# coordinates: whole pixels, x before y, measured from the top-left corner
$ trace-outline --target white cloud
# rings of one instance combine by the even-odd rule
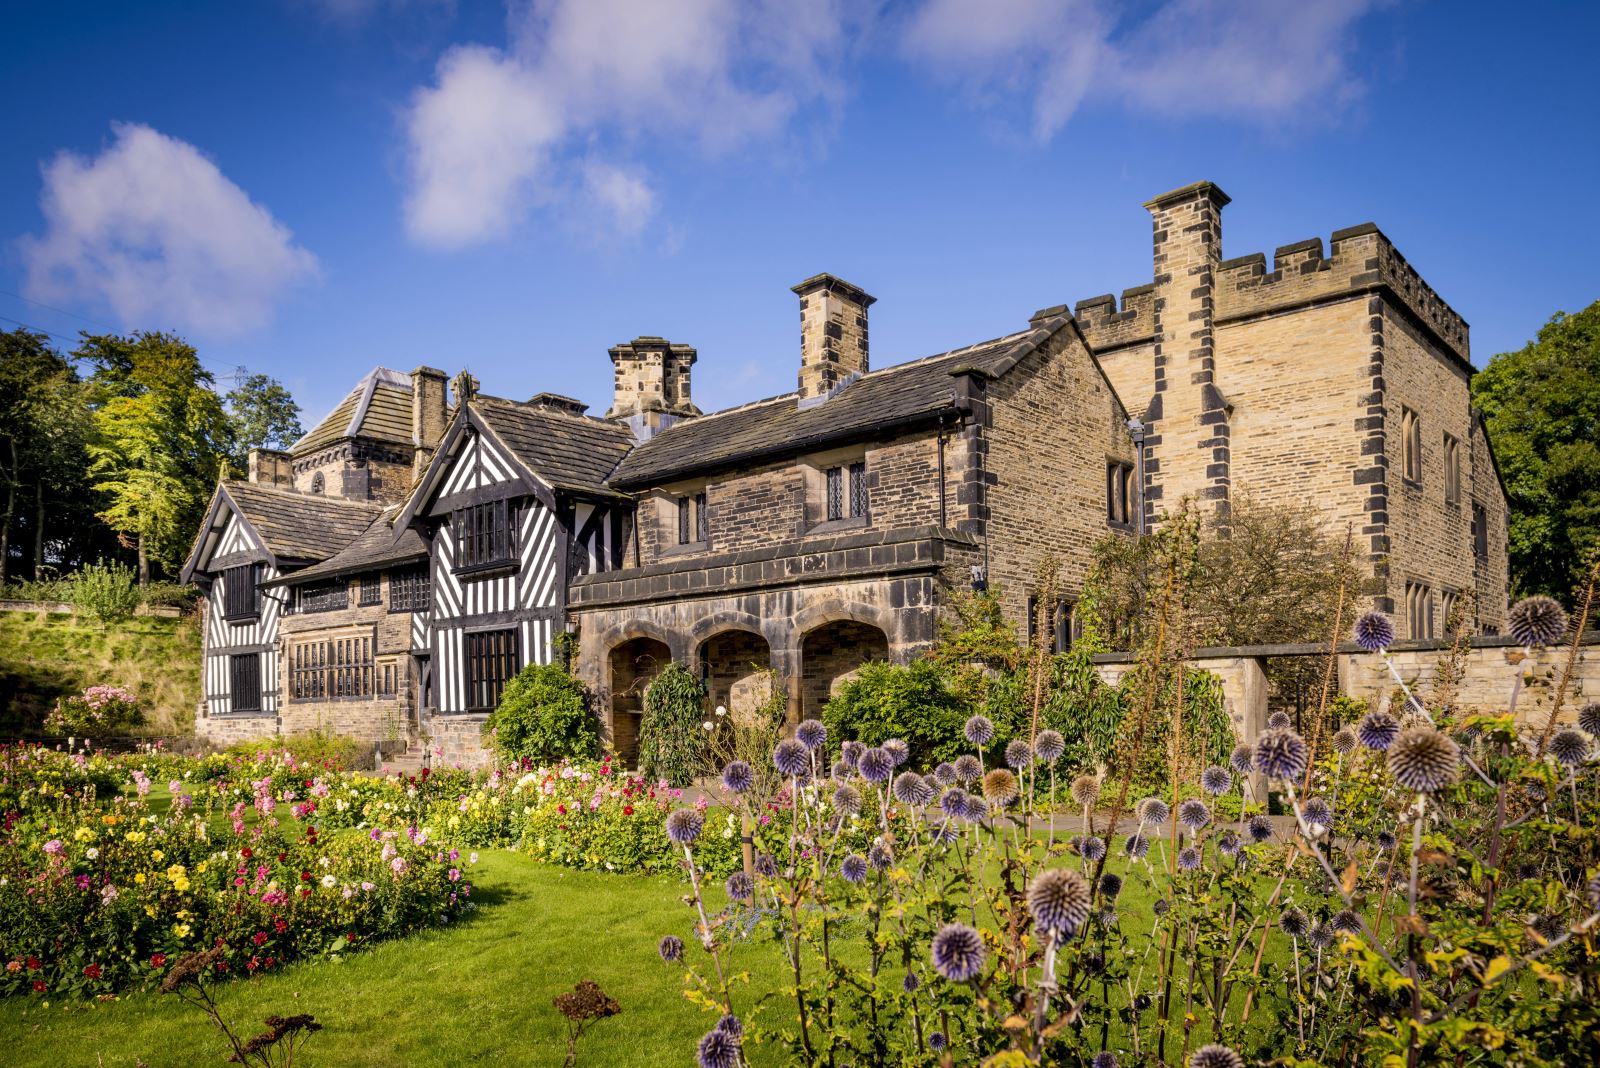
[[[114,142],[93,160],[65,151],[45,166],[41,205],[46,223],[44,235],[21,240],[28,296],[36,300],[104,302],[128,327],[176,327],[203,333],[234,334],[264,324],[287,288],[316,274],[316,257],[293,242],[293,235],[192,145],[140,124],[113,124]]]
[[[1045,139],[1057,132],[1086,101],[1106,101],[1161,115],[1224,117],[1279,123],[1336,109],[1361,90],[1348,62],[1355,24],[1380,0],[1166,0],[1153,8],[1118,5],[1105,0],[931,0],[910,17],[905,39],[908,54],[917,61],[938,63],[985,92],[1018,93],[1031,99],[1034,132]]]
[[[804,107],[838,102],[834,69],[846,46],[845,0],[826,0],[803,7],[769,0],[535,0],[512,10],[505,48],[453,47],[439,62],[435,82],[417,91],[408,110],[409,186],[405,210],[408,231],[417,241],[445,248],[476,243],[505,234],[542,201],[573,199],[605,210],[619,229],[639,229],[656,207],[646,169],[603,161],[623,144],[644,141],[714,153],[785,134]]]

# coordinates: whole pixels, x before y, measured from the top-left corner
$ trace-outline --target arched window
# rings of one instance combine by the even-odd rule
[[[311,483],[310,492],[315,495],[322,495],[325,490],[325,481],[323,472],[319,472],[315,474]]]

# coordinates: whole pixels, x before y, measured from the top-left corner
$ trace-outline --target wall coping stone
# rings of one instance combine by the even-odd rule
[[[1328,655],[1328,645],[1321,643],[1297,643],[1198,648],[1187,657],[1187,661],[1291,656]],[[1442,652],[1451,648],[1454,643],[1448,639],[1398,640],[1390,646],[1390,652]],[[1520,648],[1520,643],[1508,635],[1484,635],[1469,638],[1468,646],[1476,649],[1499,648]],[[1091,662],[1098,664],[1136,663],[1139,654],[1132,652],[1110,652],[1091,656]],[[1335,651],[1337,655],[1368,654],[1353,642],[1340,642]],[[1580,646],[1600,646],[1600,630],[1588,630],[1582,635]],[[1551,648],[1560,649],[1571,643],[1569,639]]]

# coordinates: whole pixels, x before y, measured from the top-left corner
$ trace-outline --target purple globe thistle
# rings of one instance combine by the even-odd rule
[[[1146,836],[1138,834],[1128,835],[1124,842],[1123,849],[1125,854],[1134,859],[1142,859],[1148,852],[1150,842]]]
[[[1207,768],[1201,773],[1200,784],[1203,791],[1207,794],[1213,796],[1219,796],[1227,792],[1232,787],[1233,777],[1229,770],[1220,766],[1212,766]]]
[[[1191,798],[1180,803],[1177,810],[1177,818],[1179,823],[1191,831],[1198,831],[1210,823],[1212,816],[1210,809],[1204,802],[1196,798]]]
[[[1105,841],[1097,836],[1087,835],[1078,839],[1076,843],[1077,852],[1087,860],[1092,862],[1097,861],[1105,855],[1106,849]]]
[[[1305,823],[1329,829],[1333,824],[1333,810],[1327,801],[1321,798],[1310,798],[1302,805],[1302,816]]]
[[[702,1037],[697,1048],[697,1058],[700,1068],[738,1068],[741,1057],[739,1039],[719,1026]]]
[[[684,941],[677,936],[668,934],[662,937],[658,944],[658,952],[662,960],[667,963],[675,963],[681,960],[684,948]]]
[[[1017,738],[1008,743],[1004,752],[1005,763],[1013,769],[1018,770],[1025,768],[1032,762],[1033,752],[1031,747],[1025,739]]]
[[[1166,823],[1170,816],[1170,810],[1166,803],[1159,798],[1151,796],[1141,800],[1136,807],[1137,816],[1142,823],[1153,824]]]
[[[941,1051],[949,1044],[946,1035],[941,1031],[932,1031],[928,1037],[928,1044],[930,1049],[935,1052]]]
[[[1113,899],[1117,897],[1123,887],[1123,879],[1118,875],[1111,872],[1104,872],[1101,876],[1099,883],[1100,894],[1107,899]]]
[[[1095,1054],[1091,1062],[1090,1068],[1119,1068],[1119,1061],[1114,1053],[1107,1051],[1102,1051]]]
[[[1324,950],[1333,944],[1335,934],[1330,925],[1323,923],[1315,923],[1306,934],[1307,944],[1316,950]]]
[[[775,767],[785,776],[797,777],[809,771],[810,765],[809,750],[795,738],[780,740],[775,747],[772,756]]]
[[[1387,751],[1400,732],[1400,725],[1396,719],[1385,712],[1375,711],[1364,717],[1358,724],[1357,733],[1360,743],[1367,748],[1379,752]]]
[[[1358,743],[1358,739],[1354,731],[1347,727],[1342,727],[1331,737],[1331,746],[1335,752],[1341,755],[1347,755],[1354,751]]]
[[[891,850],[887,844],[882,842],[875,842],[869,849],[867,857],[868,864],[876,871],[884,871],[892,866],[894,858]]]
[[[940,810],[949,818],[964,818],[966,814],[969,800],[969,796],[966,791],[958,787],[952,787],[943,794],[939,801]]]
[[[1228,758],[1228,764],[1241,775],[1247,775],[1256,769],[1256,751],[1247,745],[1236,745]]]
[[[776,861],[771,854],[763,851],[757,853],[754,865],[756,873],[765,878],[776,878],[781,873]]]
[[[1293,720],[1287,713],[1280,710],[1272,713],[1268,718],[1266,724],[1266,729],[1271,730],[1278,730],[1289,729],[1293,724]]]
[[[895,766],[899,766],[905,763],[909,757],[909,748],[906,742],[898,738],[887,738],[880,747],[889,755]]]
[[[976,823],[986,818],[990,812],[990,805],[979,794],[968,794],[967,805],[964,817],[968,822]]]
[[[954,766],[958,779],[963,782],[973,782],[980,778],[983,772],[982,765],[979,759],[971,754],[963,754],[955,761]]]
[[[1279,927],[1292,938],[1297,939],[1305,937],[1309,929],[1310,923],[1309,918],[1305,912],[1297,907],[1291,906],[1283,911],[1279,918]]]
[[[868,861],[860,855],[852,853],[848,855],[840,862],[840,874],[848,882],[858,884],[864,881],[868,873]]]
[[[1589,744],[1587,738],[1580,731],[1570,728],[1565,728],[1556,732],[1551,738],[1549,744],[1549,752],[1556,761],[1567,767],[1576,767],[1584,763],[1589,754]]]
[[[1392,620],[1384,613],[1374,611],[1363,614],[1356,622],[1353,635],[1355,643],[1366,652],[1378,652],[1386,649],[1394,642],[1395,632]]]
[[[795,737],[807,750],[816,750],[825,744],[827,735],[826,728],[821,721],[814,719],[808,719],[801,722],[797,727]]]
[[[1265,732],[1257,739],[1254,755],[1255,768],[1269,778],[1286,781],[1298,778],[1305,771],[1309,755],[1309,748],[1301,736],[1292,730],[1282,729]]]
[[[932,775],[935,781],[942,786],[953,786],[959,779],[955,766],[949,762],[940,762],[933,770]]]
[[[1171,902],[1164,898],[1156,900],[1152,906],[1152,910],[1157,917],[1165,916],[1171,909]]]
[[[1051,763],[1063,756],[1065,749],[1065,740],[1061,733],[1053,729],[1048,728],[1039,732],[1035,741],[1035,753],[1039,760],[1046,763]]]
[[[930,839],[933,844],[944,846],[952,844],[960,837],[959,832],[950,820],[946,819],[939,822],[930,832]]]
[[[742,1040],[744,1033],[744,1027],[742,1022],[737,1016],[730,1014],[724,1014],[716,1025],[716,1029],[720,1030],[737,1040]]]
[[[1219,1044],[1209,1044],[1198,1049],[1191,1056],[1188,1062],[1188,1068],[1244,1068],[1245,1063],[1238,1053],[1226,1046]]]
[[[841,743],[840,752],[840,760],[852,768],[856,768],[860,757],[865,748],[859,741],[846,739]]]
[[[1580,729],[1592,736],[1600,736],[1600,702],[1591,702],[1583,707],[1579,712],[1577,721]]]
[[[1179,871],[1190,872],[1200,869],[1202,862],[1202,858],[1200,850],[1190,845],[1179,851],[1176,860]]]
[[[1600,872],[1597,872],[1589,881],[1586,887],[1586,897],[1591,907],[1600,911]]]
[[[897,776],[893,783],[893,793],[896,799],[904,804],[920,807],[931,803],[935,797],[934,787],[924,778],[915,772],[907,771]]]
[[[1534,917],[1529,925],[1544,942],[1548,943],[1568,931],[1568,924],[1561,916],[1553,914],[1542,914]]]
[[[988,745],[993,739],[995,731],[993,723],[986,717],[980,714],[975,714],[966,721],[963,729],[965,737],[969,743],[981,747]]]
[[[874,784],[881,784],[889,781],[894,771],[894,762],[890,754],[882,748],[872,748],[862,752],[858,765],[858,770],[864,779]]]
[[[1398,839],[1394,833],[1388,830],[1380,830],[1375,837],[1375,843],[1380,850],[1385,852],[1393,850],[1398,843]]]
[[[840,781],[847,780],[855,774],[855,767],[842,759],[834,762],[830,770],[832,778]]]
[[[1226,856],[1233,856],[1239,853],[1242,846],[1241,840],[1236,832],[1229,830],[1222,833],[1218,841],[1219,852]]]
[[[1027,904],[1036,925],[1042,933],[1056,939],[1063,939],[1076,933],[1088,917],[1091,904],[1091,892],[1087,881],[1076,872],[1066,869],[1046,869],[1037,875],[1028,889]]]
[[[987,955],[987,951],[977,930],[964,924],[950,923],[941,928],[933,938],[931,950],[932,961],[936,970],[947,979],[954,982],[967,982],[977,977],[982,971]]]
[[[736,871],[729,876],[725,883],[725,890],[729,898],[736,901],[748,901],[753,897],[754,889],[754,884],[751,876],[742,871]]]
[[[907,994],[914,993],[919,989],[921,984],[920,980],[915,973],[908,971],[904,977],[902,983],[902,988]]]
[[[691,845],[699,836],[703,827],[703,818],[701,813],[692,808],[679,808],[673,810],[666,819],[665,826],[667,835],[674,844],[684,847]]]
[[[1345,909],[1336,912],[1329,922],[1330,929],[1335,933],[1354,935],[1360,933],[1362,925],[1358,916],[1353,910]]]
[[[1011,771],[1000,767],[990,771],[983,777],[982,784],[983,798],[992,806],[1002,808],[1008,807],[1020,798],[1020,788],[1016,775]]]
[[[722,781],[725,787],[736,794],[742,794],[751,789],[754,783],[754,775],[753,770],[747,762],[740,760],[732,760],[722,769]]]
[[[1246,824],[1246,831],[1253,842],[1262,843],[1271,839],[1274,834],[1274,828],[1270,818],[1263,814],[1255,814],[1250,817]]]
[[[1548,596],[1536,595],[1519,600],[1507,613],[1507,631],[1523,646],[1539,648],[1554,644],[1565,636],[1568,626],[1567,614],[1560,604]]]
[[[1074,803],[1081,807],[1087,808],[1095,803],[1098,799],[1101,785],[1100,780],[1096,775],[1083,774],[1075,777],[1070,786],[1070,794]]]
[[[1388,750],[1387,761],[1390,773],[1401,786],[1419,793],[1432,793],[1454,782],[1459,772],[1460,754],[1458,744],[1432,727],[1419,726],[1403,730]]]
[[[842,815],[848,817],[859,813],[862,806],[862,800],[860,792],[853,786],[847,783],[841,783],[835,788],[832,798],[833,807]]]

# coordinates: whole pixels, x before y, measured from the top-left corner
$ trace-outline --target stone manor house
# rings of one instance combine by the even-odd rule
[[[906,660],[930,644],[946,590],[996,588],[1018,629],[1031,625],[1036,568],[1047,555],[1062,563],[1054,642],[1073,641],[1072,609],[1098,539],[1146,531],[1183,498],[1224,511],[1237,496],[1320,507],[1331,531],[1354,534],[1405,637],[1436,637],[1454,606],[1472,604],[1479,631],[1497,633],[1507,608],[1506,497],[1480,415],[1470,405],[1468,327],[1371,223],[1239,258],[1222,259],[1221,216],[1229,197],[1206,181],[1151,199],[1153,278],[1113,295],[1040,309],[1006,335],[874,370],[869,364],[868,293],[827,273],[799,283],[800,363],[794,392],[706,414],[691,399],[695,348],[647,335],[611,348],[615,393],[602,417],[578,401],[544,392],[524,401],[488,396],[466,372],[372,370],[328,417],[286,452],[253,452],[246,479],[219,483],[184,573],[205,591],[203,735],[220,741],[323,727],[363,737],[393,752],[424,738],[452,761],[477,759],[483,720],[522,665],[549,662],[568,633],[612,746],[634,756],[644,685],[671,659],[686,662],[706,680],[712,702],[739,710],[762,698],[768,664],[785,688],[791,717],[815,714],[837,684],[867,660]]]

